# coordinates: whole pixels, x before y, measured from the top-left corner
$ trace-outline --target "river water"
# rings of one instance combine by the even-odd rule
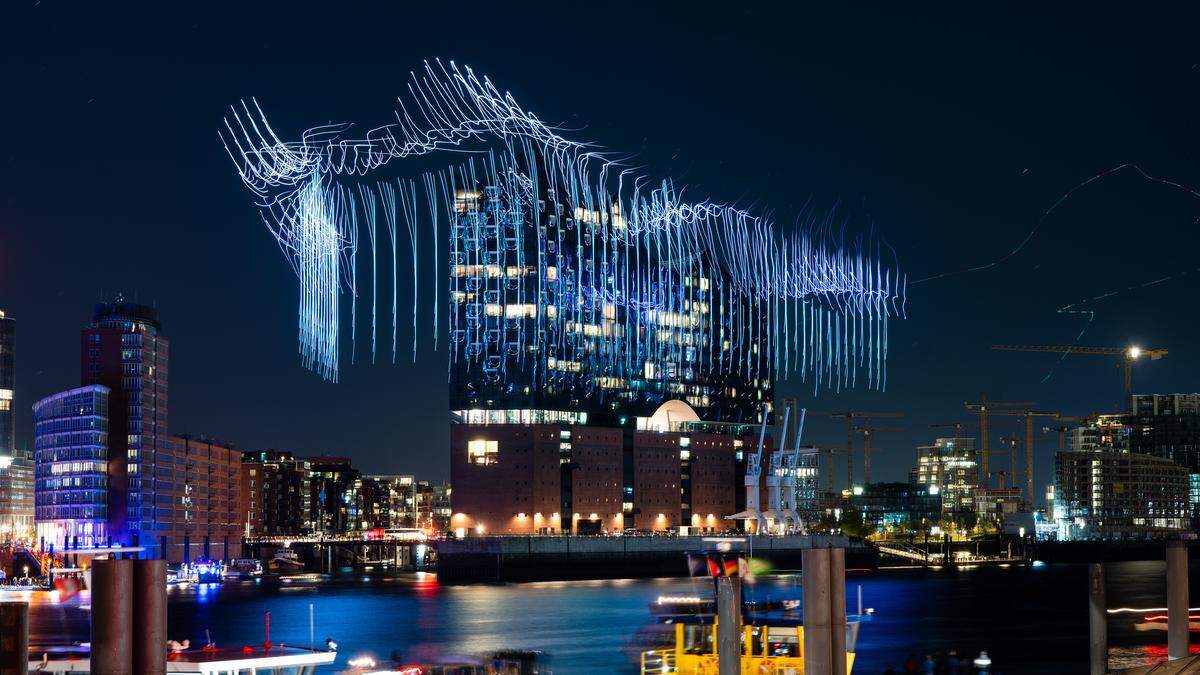
[[[439,585],[433,575],[363,575],[347,571],[321,583],[264,580],[174,587],[169,590],[169,637],[202,645],[207,634],[221,646],[263,642],[263,614],[270,610],[272,642],[307,646],[310,638],[309,612],[312,605],[317,645],[332,637],[339,644],[339,664],[363,653],[418,662],[503,648],[544,650],[554,673],[631,672],[626,648],[635,631],[649,619],[647,605],[661,595],[708,594],[711,581],[686,579],[612,580],[457,586]],[[874,609],[874,620],[861,626],[855,674],[882,673],[889,664],[899,669],[907,655],[942,654],[951,649],[972,657],[985,648],[993,658],[995,673],[1068,673],[1087,672],[1087,577],[1084,565],[1038,565],[1031,567],[986,567],[948,571],[904,570],[852,573],[847,576],[847,605],[854,612],[860,585],[865,606]],[[1109,606],[1165,607],[1165,563],[1133,562],[1107,565]],[[88,640],[87,594],[64,603],[34,600],[31,641],[35,643]],[[1113,616],[1109,623],[1112,665],[1137,665],[1165,656],[1166,631],[1137,629],[1141,614]],[[746,587],[747,598],[800,597],[799,576],[760,577]],[[1193,608],[1200,592],[1193,583]]]

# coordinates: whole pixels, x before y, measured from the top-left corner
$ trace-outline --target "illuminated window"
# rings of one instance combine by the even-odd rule
[[[468,461],[473,464],[480,465],[492,465],[497,463],[498,455],[498,442],[493,440],[473,440],[468,442]]]

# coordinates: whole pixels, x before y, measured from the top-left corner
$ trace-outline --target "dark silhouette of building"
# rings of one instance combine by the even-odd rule
[[[344,534],[354,531],[359,524],[356,484],[359,478],[359,472],[353,468],[349,458],[333,456],[308,457],[309,466],[310,516],[311,528],[314,533],[331,535]]]
[[[33,464],[29,452],[15,446],[15,417],[16,395],[15,368],[16,321],[0,309],[0,541],[28,536],[34,531],[34,493]]]
[[[310,466],[308,460],[296,458],[291,452],[271,450],[242,453],[241,486],[242,504],[240,517],[246,525],[246,533],[251,536],[285,536],[306,534],[311,531],[311,519],[309,474]]]

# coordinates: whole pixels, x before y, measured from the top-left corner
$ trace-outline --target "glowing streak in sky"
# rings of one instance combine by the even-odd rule
[[[399,352],[400,250],[406,243],[412,267],[412,359],[417,357],[421,229],[426,229],[433,249],[433,343],[449,335],[448,362],[478,364],[491,382],[505,382],[507,369],[535,359],[536,382],[553,387],[567,378],[623,381],[628,377],[682,384],[698,380],[696,369],[735,375],[755,382],[797,375],[817,388],[886,387],[887,321],[904,315],[906,276],[883,258],[883,245],[864,238],[844,247],[828,216],[783,234],[769,220],[726,203],[686,200],[673,183],[636,177],[615,158],[588,143],[569,140],[470,69],[434,61],[412,75],[393,122],[353,137],[350,124],[330,124],[307,129],[298,141],[281,141],[255,100],[232,109],[219,136],[300,282],[299,347],[304,363],[329,379],[338,379],[339,293],[352,293],[351,321],[357,318],[359,228],[365,228],[370,251],[372,363],[376,353],[379,264],[391,264],[392,362]],[[454,158],[451,165],[376,182],[385,166],[401,171],[443,155]],[[445,334],[440,321],[439,248],[450,255]],[[381,215],[391,249],[379,257]]]

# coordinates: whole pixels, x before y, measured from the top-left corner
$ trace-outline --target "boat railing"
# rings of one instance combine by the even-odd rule
[[[642,652],[641,657],[641,673],[644,675],[660,675],[678,672],[675,660],[675,653],[673,649],[663,649],[661,650],[651,650]]]

